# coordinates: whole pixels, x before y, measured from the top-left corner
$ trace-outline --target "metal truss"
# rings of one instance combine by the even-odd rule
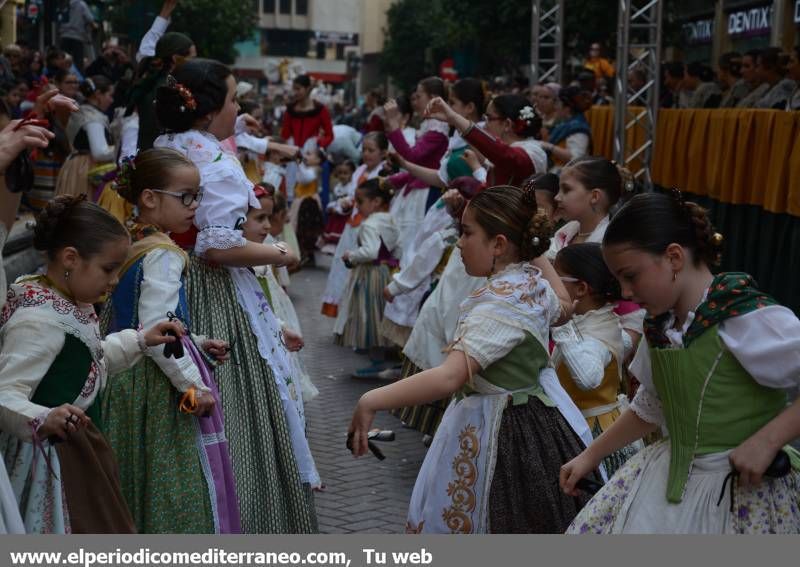
[[[564,0],[532,0],[532,25],[531,60],[532,84],[547,82],[563,83],[563,40],[564,18]]]
[[[646,190],[652,190],[653,185],[651,173],[652,155],[655,142],[659,102],[662,16],[664,0],[619,0],[618,41],[614,125],[614,155],[616,161],[630,170],[638,183]],[[646,75],[646,84],[635,92],[629,92],[628,73],[640,68]]]

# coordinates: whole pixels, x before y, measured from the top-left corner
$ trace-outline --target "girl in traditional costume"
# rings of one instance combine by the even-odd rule
[[[572,307],[569,297],[550,264],[541,255],[547,248],[550,223],[536,212],[535,195],[510,186],[492,187],[474,197],[464,211],[459,245],[468,274],[490,278],[486,284],[463,302],[456,338],[445,361],[440,366],[363,395],[356,407],[350,428],[355,456],[367,451],[367,436],[376,411],[440,399],[458,391],[457,399],[450,404],[423,463],[411,498],[407,530],[417,533],[504,533],[559,532],[569,524],[586,499],[560,495],[554,479],[560,464],[585,447],[546,390],[540,377],[552,373],[547,349],[550,325],[567,318]]]
[[[552,330],[552,336],[555,346],[552,356],[560,381],[587,420],[594,438],[607,430],[627,406],[627,396],[621,393],[623,365],[633,347],[632,339],[622,329],[619,318],[614,312],[620,293],[618,283],[606,266],[598,243],[572,244],[559,252],[554,266],[575,305],[573,318],[567,323]],[[606,473],[610,475],[641,447],[627,446],[603,460]]]
[[[390,280],[390,270],[398,266],[399,232],[389,208],[395,190],[382,179],[372,179],[361,184],[356,191],[355,203],[364,219],[359,227],[357,237],[357,247],[344,253],[343,260],[351,271],[334,328],[337,344],[360,349],[387,347],[391,344],[380,331],[385,303],[383,290]]]
[[[194,225],[199,229],[187,281],[188,302],[193,326],[213,336],[237,341],[230,352],[234,363],[218,368],[215,374],[225,416],[225,425],[236,481],[242,527],[244,533],[303,533],[317,531],[311,488],[321,483],[306,439],[302,405],[281,338],[281,329],[254,274],[248,267],[297,261],[285,247],[248,242],[240,231],[249,207],[261,207],[236,157],[219,143],[244,127],[245,114],[237,120],[236,83],[229,68],[213,60],[195,59],[184,63],[157,93],[156,114],[169,133],[158,138],[153,146],[172,148],[186,156],[200,170],[202,200],[195,214]]]
[[[371,132],[364,136],[362,144],[362,163],[353,174],[350,185],[350,192],[347,200],[341,203],[341,211],[349,216],[336,248],[323,295],[322,314],[336,319],[339,311],[339,303],[348,280],[349,272],[342,259],[344,253],[355,248],[358,228],[363,219],[354,203],[355,189],[370,179],[377,178],[386,165],[385,160],[388,149],[388,140],[382,132]]]
[[[103,399],[103,429],[119,460],[122,489],[140,533],[240,533],[240,523],[235,485],[224,427],[224,419],[212,370],[217,358],[227,359],[227,343],[187,335],[182,340],[184,357],[167,357],[160,349],[149,349],[147,358],[132,368],[112,377]],[[116,189],[139,213],[128,222],[133,244],[104,316],[110,330],[133,329],[176,317],[192,330],[192,321],[186,299],[185,281],[189,258],[169,237],[169,232],[184,233],[191,227],[200,196],[199,190],[200,176],[195,166],[183,155],[173,150],[149,148],[127,162],[118,177]],[[211,355],[210,360],[196,345]]]
[[[61,196],[52,201],[37,217],[34,246],[48,254],[45,275],[22,278],[11,286],[0,319],[0,448],[28,533],[134,533],[136,528],[121,491],[114,452],[98,428],[101,418],[98,397],[108,378],[140,361],[147,348],[175,341],[184,333],[178,322],[162,322],[145,332],[130,329],[102,338],[94,307],[118,282],[117,273],[129,253],[130,241],[126,229],[107,212],[81,197]]]
[[[797,386],[800,373],[800,322],[795,315],[756,288],[751,276],[740,273],[713,274],[710,268],[718,259],[722,236],[714,233],[705,210],[678,195],[648,194],[635,196],[613,219],[603,240],[603,253],[609,268],[619,280],[623,296],[643,304],[648,312],[645,335],[630,368],[641,384],[630,408],[584,452],[561,468],[560,482],[566,494],[577,494],[576,484],[607,455],[663,426],[670,438],[649,446],[630,459],[593,498],[568,529],[573,533],[800,533],[800,472],[797,451],[784,445],[800,436],[800,400],[787,407],[786,388]],[[788,457],[794,466],[765,477],[765,472],[777,457]]]

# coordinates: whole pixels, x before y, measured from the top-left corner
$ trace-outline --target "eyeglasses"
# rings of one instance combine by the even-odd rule
[[[484,122],[501,121],[505,119],[501,117],[495,117],[487,115],[489,114],[484,114],[482,118]]]
[[[202,192],[192,193],[191,192],[179,193],[163,190],[154,189],[150,189],[150,191],[167,195],[180,199],[183,205],[187,207],[191,206],[195,202],[200,202],[202,198]]]

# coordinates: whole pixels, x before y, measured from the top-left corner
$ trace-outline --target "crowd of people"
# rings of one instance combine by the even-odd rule
[[[584,114],[598,97],[583,85],[539,84],[526,93],[490,88],[480,79],[421,77],[413,92],[389,100],[373,91],[358,124],[320,100],[308,75],[295,76],[284,112],[267,111],[221,62],[200,58],[189,35],[168,30],[172,2],[167,2],[136,53],[136,69],[110,48],[81,75],[59,49],[48,53],[43,72],[7,102],[9,119],[0,129],[0,244],[13,223],[22,190],[49,184],[55,195],[36,214],[34,246],[44,254],[44,268],[7,286],[0,321],[0,529],[13,533],[316,533],[314,494],[324,488],[306,437],[305,405],[319,394],[299,355],[305,343],[291,297],[293,271],[324,259],[330,270],[319,308],[333,320],[332,342],[368,355],[372,364],[355,375],[387,378],[391,382],[360,397],[347,432],[347,447],[358,457],[370,451],[375,412],[390,411],[424,435],[428,449],[409,504],[408,533],[800,533],[800,454],[788,444],[800,436],[800,403],[786,393],[800,384],[800,319],[759,289],[748,274],[716,272],[724,242],[705,211],[676,192],[637,194],[630,173],[611,160],[591,155],[591,132]],[[746,95],[773,96],[768,51],[755,58],[766,82]],[[678,88],[711,98],[688,67]],[[30,53],[8,67],[15,78],[35,69]],[[598,63],[586,72],[606,74],[610,66]]]

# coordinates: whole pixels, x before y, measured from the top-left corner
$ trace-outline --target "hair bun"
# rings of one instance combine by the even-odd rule
[[[522,237],[521,258],[525,260],[531,260],[539,257],[549,249],[551,237],[553,233],[553,225],[546,214],[537,211],[527,224]],[[535,196],[534,198],[534,211],[535,209]]]
[[[58,238],[59,227],[65,218],[69,216],[74,208],[87,199],[83,194],[78,196],[62,195],[55,198],[46,205],[38,214],[35,218],[34,237],[34,249],[41,251],[46,251],[53,248]]]

